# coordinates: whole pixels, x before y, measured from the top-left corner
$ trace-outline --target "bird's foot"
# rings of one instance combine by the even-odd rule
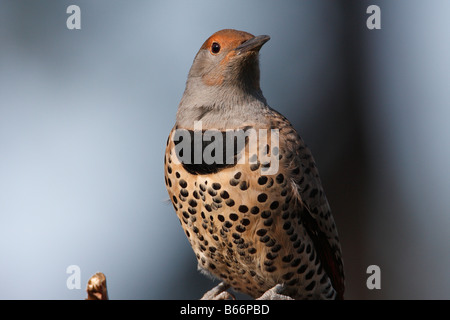
[[[262,296],[256,299],[257,300],[295,300],[290,297],[286,295],[281,294],[281,293],[285,288],[286,287],[282,284],[278,284],[273,287],[265,292]]]
[[[201,299],[199,300],[235,300],[235,297],[230,293],[226,291],[230,286],[229,285],[224,283],[225,282],[220,282],[217,286],[205,293]]]

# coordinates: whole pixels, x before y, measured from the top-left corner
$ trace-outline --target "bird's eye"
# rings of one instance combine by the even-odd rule
[[[220,53],[219,52],[221,48],[219,43],[215,42],[213,42],[211,48],[211,52],[214,54]]]

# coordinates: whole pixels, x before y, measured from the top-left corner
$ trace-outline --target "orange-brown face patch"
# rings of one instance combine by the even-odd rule
[[[230,50],[234,49],[240,45],[241,43],[254,37],[252,34],[242,31],[235,30],[231,29],[225,29],[219,31],[215,33],[206,40],[200,49],[204,49],[211,50],[212,43],[216,42],[220,44],[222,50]]]
[[[219,44],[221,48],[220,52],[226,51],[227,53],[220,62],[219,69],[202,77],[205,84],[209,86],[213,86],[222,84],[224,80],[224,76],[223,72],[230,59],[236,55],[234,49],[236,48],[244,42],[254,37],[252,34],[246,32],[230,29],[225,29],[219,31],[215,33],[207,39],[204,43],[201,48],[207,50],[212,54],[211,49],[213,43],[215,42]]]

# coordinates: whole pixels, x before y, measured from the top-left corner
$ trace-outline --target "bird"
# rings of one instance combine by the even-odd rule
[[[203,43],[195,57],[187,77],[186,86],[176,114],[176,120],[167,140],[164,159],[165,184],[174,209],[196,257],[200,271],[222,281],[204,295],[204,299],[234,298],[228,288],[256,299],[344,299],[345,281],[341,247],[336,226],[312,153],[287,118],[269,106],[261,90],[259,60],[261,47],[271,38],[266,35],[255,36],[247,32],[231,29],[223,29],[213,34]]]

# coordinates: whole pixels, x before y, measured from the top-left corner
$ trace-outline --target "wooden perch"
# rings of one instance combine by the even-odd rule
[[[98,272],[91,277],[88,282],[86,291],[88,296],[85,300],[108,300],[108,295],[106,282],[106,278],[104,274],[100,272]]]

